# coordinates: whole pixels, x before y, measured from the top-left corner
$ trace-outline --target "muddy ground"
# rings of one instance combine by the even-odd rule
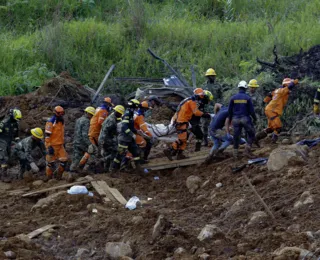
[[[38,200],[51,194],[44,194],[31,198],[23,198],[19,195],[9,195],[9,191],[25,188],[36,189],[32,182],[16,181],[10,184],[0,183],[0,252],[11,250],[17,254],[17,259],[107,259],[104,249],[107,242],[128,242],[133,250],[133,259],[288,259],[300,259],[292,252],[285,256],[274,258],[273,252],[280,247],[293,246],[309,250],[314,253],[320,246],[320,242],[315,235],[310,237],[306,231],[316,232],[319,228],[320,211],[318,181],[319,181],[320,147],[312,148],[308,162],[289,166],[278,172],[268,172],[267,166],[254,166],[245,170],[258,192],[264,199],[275,217],[274,223],[269,216],[256,223],[249,223],[252,213],[265,210],[251,190],[241,173],[232,174],[229,167],[246,162],[245,157],[236,163],[232,158],[231,151],[226,151],[226,157],[218,162],[206,167],[187,167],[182,169],[150,172],[146,178],[141,178],[134,174],[123,173],[119,179],[110,178],[107,174],[92,175],[94,179],[107,181],[108,185],[116,187],[127,200],[134,195],[143,200],[152,199],[135,210],[130,211],[119,204],[104,204],[96,192],[88,185],[89,189],[94,192],[94,196],[64,194],[56,198],[49,206],[31,210]],[[48,224],[56,224],[60,226],[28,242],[24,242],[14,237],[22,233],[26,234]],[[197,237],[203,227],[208,224],[215,224],[221,229],[221,233],[206,241],[199,241]],[[159,215],[164,215],[168,222],[159,237],[152,241],[152,231]],[[191,175],[198,175],[201,179],[200,187],[192,195],[186,187],[186,179]],[[295,208],[294,206],[304,191],[310,191],[314,202]],[[256,156],[267,156],[276,145],[265,144],[265,147],[255,151]],[[50,181],[39,186],[43,188],[65,183],[65,181]],[[180,247],[184,249],[182,253],[174,252]],[[218,182],[222,182],[222,188],[215,187]],[[198,258],[204,254],[208,254],[207,258]],[[84,249],[81,257],[78,249]],[[232,206],[236,201],[240,206]],[[97,213],[92,212],[93,208],[97,209]],[[160,180],[154,180],[155,175]]]

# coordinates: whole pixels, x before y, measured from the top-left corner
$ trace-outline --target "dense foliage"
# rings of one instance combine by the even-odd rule
[[[0,95],[10,95],[28,92],[56,73],[66,70],[83,83],[95,88],[99,85],[110,65],[116,63],[116,68],[113,75],[118,77],[125,76],[161,77],[169,74],[160,63],[154,60],[146,51],[149,46],[170,63],[181,70],[187,80],[191,78],[190,65],[194,64],[197,74],[197,84],[204,83],[203,73],[209,67],[214,67],[218,74],[218,79],[233,84],[242,77],[246,79],[255,76],[261,81],[268,80],[269,75],[256,75],[257,64],[255,60],[257,56],[266,60],[271,60],[273,45],[277,45],[279,54],[290,55],[299,52],[300,48],[306,50],[312,46],[320,43],[320,1],[316,0],[305,1],[297,0],[205,0],[199,1],[183,0],[65,0],[0,0]]]

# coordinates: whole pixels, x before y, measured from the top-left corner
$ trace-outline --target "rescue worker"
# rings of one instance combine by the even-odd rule
[[[268,104],[265,109],[265,114],[268,119],[268,127],[265,129],[257,133],[255,142],[259,147],[259,141],[265,138],[269,133],[273,133],[272,138],[272,142],[275,143],[277,142],[279,133],[280,133],[282,126],[281,122],[280,117],[283,113],[283,110],[288,101],[289,95],[294,86],[298,84],[298,79],[293,80],[289,78],[285,78],[282,83],[282,86],[271,93],[264,99],[264,102]]]
[[[93,158],[91,159],[93,159],[98,156],[98,140],[100,133],[102,125],[102,124],[112,110],[113,105],[110,97],[106,97],[100,107],[97,108],[95,113],[93,117],[91,118],[90,123],[89,133],[89,137],[91,144],[89,147],[88,152]]]
[[[64,120],[63,116],[65,112],[61,106],[56,106],[54,109],[54,114],[47,122],[45,126],[45,146],[47,150],[46,161],[47,161],[46,172],[46,176],[49,178],[55,177],[53,175],[54,171],[53,170],[56,159],[59,163],[57,170],[57,178],[61,178],[63,173],[65,169],[68,158],[68,155],[64,147]]]
[[[139,149],[136,143],[136,137],[137,131],[134,127],[134,112],[139,108],[140,102],[135,99],[131,99],[128,103],[128,107],[125,112],[122,118],[120,132],[118,136],[118,148],[117,153],[112,165],[112,174],[114,174],[120,169],[121,163],[125,156],[128,150],[132,154],[136,169],[139,172],[141,172],[140,160],[139,153]]]
[[[147,125],[145,121],[145,117],[144,116],[145,112],[151,109],[146,101],[143,101],[140,105],[140,106],[137,112],[134,116],[134,126],[137,131],[136,138],[136,142],[138,146],[143,152],[143,158],[140,163],[147,163],[148,161],[148,157],[150,153],[152,147],[153,141],[153,137],[151,133],[149,131]]]
[[[88,160],[90,156],[87,152],[88,148],[91,143],[88,136],[91,118],[94,116],[96,108],[89,106],[84,110],[84,114],[78,119],[76,121],[74,134],[73,147],[73,154],[72,163],[70,167],[70,171],[75,171],[83,169]]]
[[[223,103],[223,90],[221,86],[222,85],[217,84],[216,81],[216,73],[214,69],[212,68],[210,68],[206,71],[205,76],[207,80],[206,83],[203,88],[209,90],[212,94],[216,103]]]
[[[320,88],[318,88],[314,98],[314,103],[313,110],[315,115],[319,116],[320,112],[319,106],[320,98]]]
[[[8,162],[11,151],[11,145],[13,141],[18,141],[19,139],[19,120],[21,120],[22,116],[22,114],[20,110],[16,108],[9,110],[9,115],[0,122],[0,161],[1,165],[0,176],[2,180],[6,180],[8,176],[7,177]]]
[[[118,148],[118,125],[121,121],[121,119],[125,111],[125,109],[122,105],[118,105],[113,108],[114,112],[109,115],[107,119],[103,122],[101,131],[99,136],[98,143],[99,141],[99,146],[101,146],[101,155],[103,159],[104,164],[104,168],[106,171],[110,171],[112,162],[116,156]]]
[[[257,91],[259,87],[259,85],[256,79],[251,79],[248,84],[249,90],[248,94],[251,98],[253,105],[255,109],[256,117],[257,115],[257,120],[256,129],[259,128],[263,128],[263,123],[261,119],[261,118],[264,114],[263,99],[262,95]]]
[[[210,125],[210,136],[212,140],[214,145],[211,150],[209,156],[212,157],[218,153],[221,153],[231,144],[232,138],[229,131],[229,112],[228,107],[225,107],[221,104],[216,102],[215,107],[215,115]],[[225,126],[225,132],[223,129]]]
[[[38,128],[31,129],[31,136],[25,138],[15,145],[13,149],[13,157],[19,159],[20,165],[20,169],[19,178],[22,179],[25,171],[29,171],[32,170],[32,172],[37,173],[39,172],[39,169],[35,162],[35,160],[32,155],[32,151],[37,148],[40,148],[41,153],[45,156],[46,150],[43,140],[44,136],[42,129],[37,127]]]
[[[252,102],[250,96],[246,94],[246,90],[248,87],[246,81],[240,81],[238,85],[239,93],[231,97],[228,110],[229,116],[229,122],[231,122],[234,130],[234,153],[233,151],[234,158],[238,158],[238,152],[241,136],[242,127],[246,130],[247,139],[247,143],[245,147],[245,153],[251,158],[251,149],[255,136],[255,131],[254,126],[251,119],[251,116],[254,122],[257,120]]]
[[[210,103],[213,101],[214,97],[212,94],[209,90],[204,90],[205,96],[204,94],[204,99],[200,101],[202,102],[204,107],[203,112],[211,114],[212,112],[213,114],[213,107]],[[209,118],[201,118],[201,124],[203,136],[203,146],[208,146],[208,134],[209,126],[211,121],[211,117]]]
[[[204,92],[202,88],[198,88],[194,90],[194,96],[184,99],[179,105],[173,119],[174,123],[178,136],[178,140],[172,143],[171,147],[163,151],[169,160],[173,160],[172,156],[177,155],[177,160],[188,158],[182,153],[186,149],[187,143],[187,130],[191,119],[193,115],[200,117],[211,118],[210,114],[204,113],[198,109],[198,102],[204,98]]]

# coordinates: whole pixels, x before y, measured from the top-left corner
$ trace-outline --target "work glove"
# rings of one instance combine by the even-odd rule
[[[208,113],[203,113],[202,117],[205,118],[211,118],[211,115]]]
[[[49,151],[47,153],[50,155],[54,155],[54,148],[51,146],[49,146],[47,150]]]
[[[33,162],[31,162],[30,165],[31,168],[34,173],[38,173],[39,171],[39,169],[37,165]]]
[[[136,139],[136,135],[134,134],[132,134],[132,138],[135,140]]]
[[[299,80],[297,79],[296,79],[292,82],[296,85],[299,84]]]
[[[15,142],[19,142],[20,141],[20,137],[16,137],[15,140]]]

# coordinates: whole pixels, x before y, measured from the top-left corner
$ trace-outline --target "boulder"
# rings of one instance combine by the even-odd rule
[[[143,217],[141,216],[134,216],[132,219],[132,223],[136,225],[137,225],[143,222]]]
[[[268,215],[263,211],[257,211],[252,214],[249,222],[248,225],[255,225],[265,221],[268,217]]]
[[[310,251],[296,247],[283,247],[285,248],[280,248],[275,250],[273,254],[276,256],[286,256],[288,260],[289,259],[303,259],[308,255],[312,255],[312,253]]]
[[[276,148],[276,149],[272,151],[270,155],[268,160],[267,165],[269,171],[278,171],[287,166],[288,166],[290,160],[293,158],[297,157],[296,152],[291,150],[286,150],[282,148]]]
[[[61,196],[64,196],[68,193],[65,191],[60,191],[56,193],[54,193],[45,198],[40,199],[31,209],[32,211],[41,208],[45,208],[49,206],[50,204],[54,203],[54,202],[57,198]]]
[[[196,176],[192,175],[188,177],[186,181],[186,185],[189,190],[189,191],[191,194],[195,193],[195,191],[199,189],[201,185],[202,181],[202,179],[198,176]]]
[[[201,231],[197,238],[201,241],[207,240],[212,238],[215,237],[224,237],[224,235],[220,228],[219,228],[215,225],[206,225]]]
[[[107,256],[111,259],[113,260],[117,260],[121,257],[125,256],[132,257],[133,253],[131,248],[130,245],[127,244],[122,242],[108,242],[106,245],[105,251]]]
[[[38,181],[34,181],[32,184],[33,187],[35,188],[39,188],[45,183],[41,180],[36,180]]]

